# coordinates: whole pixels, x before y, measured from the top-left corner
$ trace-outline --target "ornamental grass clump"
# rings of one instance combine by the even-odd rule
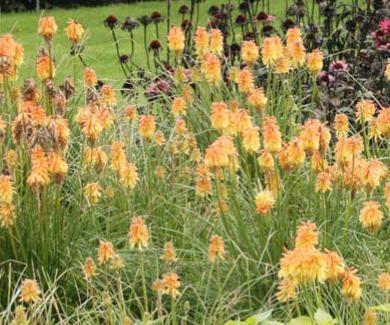
[[[389,236],[389,208],[390,208],[389,135],[389,103],[384,91],[389,91],[388,60],[377,59],[380,69],[374,82],[363,81],[361,68],[355,65],[364,64],[360,44],[352,50],[340,49],[344,33],[333,34],[329,29],[348,19],[340,15],[332,24],[334,2],[308,7],[299,1],[287,9],[281,30],[270,12],[270,3],[248,2],[210,6],[204,18],[201,13],[205,4],[196,0],[189,6],[180,6],[178,18],[174,16],[175,5],[168,0],[166,12],[156,10],[137,19],[128,17],[122,21],[112,14],[103,21],[114,42],[114,49],[125,80],[108,80],[82,56],[89,24],[70,19],[64,27],[53,18],[41,16],[37,34],[42,38],[31,79],[20,80],[23,69],[23,47],[15,35],[0,35],[0,324],[91,323],[240,324],[247,322],[371,324],[388,322],[389,254],[385,254]],[[372,25],[377,28],[369,46],[360,21],[348,23],[348,36],[365,45],[369,56],[385,49],[384,23]],[[60,59],[56,43],[62,30],[72,50]],[[134,58],[138,54],[138,31],[144,40],[145,64],[141,67]],[[63,62],[71,62],[72,76],[59,80],[66,68]],[[351,16],[357,17],[357,3],[353,3]],[[369,4],[365,12],[372,18],[374,10]],[[128,48],[124,47],[121,36],[125,32]],[[316,28],[315,24],[326,26],[326,30]],[[319,35],[328,35],[321,43]]]

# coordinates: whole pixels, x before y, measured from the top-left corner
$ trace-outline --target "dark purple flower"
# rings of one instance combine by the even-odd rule
[[[192,26],[192,22],[190,20],[186,19],[181,23],[181,28],[185,31],[191,28]]]
[[[129,32],[138,27],[139,27],[139,24],[137,20],[132,17],[126,17],[125,21],[122,24],[121,29]]]
[[[219,12],[219,7],[214,5],[210,6],[208,10],[208,14],[212,16]]]
[[[161,48],[161,44],[159,40],[152,40],[149,46],[150,49],[153,50],[157,51],[158,50]]]
[[[115,16],[111,15],[107,17],[104,21],[104,25],[109,28],[112,29],[113,29],[117,26],[119,22],[117,18]]]
[[[247,22],[247,20],[245,16],[243,15],[238,15],[236,18],[235,22],[236,24],[241,26],[246,24]]]
[[[164,18],[161,14],[160,12],[156,11],[155,11],[151,14],[151,18],[152,22],[159,23],[163,21],[164,19]]]
[[[179,9],[179,14],[184,15],[188,13],[189,11],[189,7],[186,5],[181,5]]]
[[[273,21],[277,18],[274,16],[268,15],[268,14],[264,12],[261,12],[257,14],[256,19],[257,22],[268,23]]]

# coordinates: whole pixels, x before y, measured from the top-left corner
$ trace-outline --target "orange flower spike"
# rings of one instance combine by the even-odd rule
[[[116,95],[114,90],[112,86],[108,84],[104,84],[101,89],[102,98],[104,103],[110,106],[115,106],[116,104]]]
[[[315,192],[325,193],[328,192],[332,191],[332,178],[330,174],[326,172],[322,172],[317,175],[317,177],[315,187]]]
[[[264,110],[267,103],[267,99],[265,96],[263,88],[256,88],[258,89],[254,89],[248,96],[248,99],[249,103],[255,107],[257,111],[262,111]]]
[[[223,238],[217,235],[213,235],[210,239],[209,250],[209,260],[212,264],[213,263],[218,260],[224,260],[225,249],[224,248],[224,243]]]
[[[339,256],[337,252],[331,251],[326,251],[326,255],[327,269],[327,280],[333,283],[342,275],[345,269],[345,267],[343,259]]]
[[[352,157],[356,157],[355,158],[360,156],[364,149],[363,140],[361,136],[357,135],[354,136],[346,139],[346,148],[347,154],[350,158],[352,161]]]
[[[201,64],[201,69],[203,73],[205,78],[210,85],[214,87],[218,86],[222,80],[221,67],[221,63],[218,57],[212,53],[208,53],[203,56]]]
[[[174,300],[180,293],[178,289],[179,289],[181,285],[179,276],[176,273],[172,272],[163,275],[162,281],[164,288],[163,294],[164,293],[170,295]]]
[[[264,148],[272,154],[278,153],[282,148],[282,142],[280,130],[276,120],[275,117],[271,116],[265,116],[263,120],[263,138]]]
[[[133,164],[129,162],[125,161],[121,166],[119,170],[119,179],[120,183],[124,186],[124,188],[132,190],[133,189],[134,189],[139,180],[138,172],[137,167]]]
[[[390,107],[382,107],[380,110],[376,120],[377,126],[379,130],[381,136],[385,138],[386,139],[390,139]]]
[[[355,105],[356,115],[356,119],[361,123],[369,122],[372,120],[375,113],[376,109],[374,102],[370,100],[362,100]]]
[[[20,300],[23,302],[30,303],[34,303],[40,300],[41,291],[39,285],[37,281],[32,279],[24,279],[20,287]]]
[[[169,50],[175,54],[178,57],[183,53],[185,45],[185,36],[183,31],[180,27],[174,26],[170,28],[168,35],[168,46]]]
[[[275,203],[275,199],[271,191],[267,190],[263,190],[256,195],[255,200],[256,212],[262,215],[266,215],[273,207]]]
[[[9,34],[7,34],[0,36],[0,56],[8,58],[9,60],[13,60],[15,57],[15,50],[16,43],[12,35],[8,33]]]
[[[325,255],[316,249],[314,248],[296,248],[296,249],[285,252],[280,261],[280,270],[278,274],[280,278],[287,278],[293,280],[298,285],[302,284],[306,285],[313,282],[323,282],[327,276],[327,265]]]
[[[312,75],[313,77],[317,77],[319,73],[322,69],[323,67],[323,56],[322,52],[318,49],[316,49],[307,55],[307,67],[309,71]]]
[[[174,97],[172,103],[171,109],[173,114],[176,116],[185,116],[187,112],[187,103],[184,97]]]
[[[84,194],[89,204],[93,205],[97,204],[101,196],[101,187],[98,183],[94,182],[96,183],[88,183],[84,188]]]
[[[299,27],[295,27],[293,28],[289,28],[286,33],[286,43],[287,47],[291,47],[296,42],[302,40],[301,36],[301,32]]]
[[[213,102],[211,106],[211,121],[212,127],[220,131],[223,131],[229,127],[230,119],[230,112],[227,107],[227,105],[223,102]]]
[[[10,149],[6,152],[5,157],[5,159],[6,165],[9,171],[12,173],[15,171],[18,161],[18,155],[16,151],[12,149]]]
[[[68,171],[68,165],[64,159],[61,155],[55,152],[51,152],[48,157],[49,171],[52,176],[53,176],[55,181],[59,184],[63,183],[64,178]]]
[[[174,129],[176,134],[180,134],[184,135],[184,134],[188,133],[188,129],[187,129],[185,120],[180,118],[178,118],[175,123],[175,127]]]
[[[388,273],[382,273],[380,274],[379,274],[377,282],[378,284],[378,288],[384,292],[390,292],[390,274]]]
[[[211,53],[218,55],[221,55],[223,51],[223,36],[222,32],[218,29],[211,29],[210,32],[210,42],[209,46]]]
[[[365,164],[363,166],[362,181],[363,185],[368,193],[372,193],[380,184],[386,177],[388,174],[388,170],[386,166],[382,161],[375,159],[371,160],[370,160]]]
[[[176,262],[177,260],[175,249],[172,241],[169,241],[165,243],[164,247],[163,254],[160,258],[161,259],[167,264],[170,264]]]
[[[42,54],[37,57],[36,64],[36,71],[37,75],[40,80],[45,81],[48,79],[52,79],[55,75],[55,67],[54,63],[51,58],[48,55]]]
[[[253,153],[259,150],[260,146],[260,144],[259,127],[256,126],[245,129],[242,133],[242,137],[244,149],[249,153]]]
[[[278,36],[274,36],[276,37],[268,37],[264,38],[261,48],[262,58],[263,62],[268,68],[272,66],[276,63],[277,59],[281,57],[283,54],[283,46],[281,40]]]
[[[306,54],[304,45],[302,40],[299,40],[288,46],[288,50],[291,62],[292,67],[297,68],[303,67],[305,63],[306,59]]]
[[[50,16],[46,17],[41,17],[38,24],[38,35],[43,37],[46,41],[51,41],[53,37],[56,33],[58,28],[54,17]]]
[[[142,137],[146,139],[151,139],[155,133],[156,125],[155,119],[153,115],[144,115],[140,117],[139,124],[139,132],[141,136]]]
[[[115,250],[114,252],[113,244],[110,242],[100,240],[99,245],[97,256],[98,263],[99,265],[103,265],[105,264],[114,258],[116,255]]]
[[[372,201],[367,201],[369,202],[365,202],[364,206],[361,210],[359,216],[359,220],[362,225],[362,227],[368,230],[369,231],[374,233],[378,231],[382,224],[384,216],[382,211],[380,209],[380,205],[378,202]]]
[[[85,120],[83,124],[82,131],[85,136],[90,142],[95,143],[103,130],[103,127],[100,120],[96,115],[97,114],[88,113]]]
[[[258,162],[259,166],[263,168],[266,172],[274,171],[275,167],[275,163],[274,159],[272,155],[269,151],[265,150],[265,152],[264,150],[260,156],[259,155]]]
[[[311,157],[311,169],[318,173],[319,172],[323,171],[328,167],[328,163],[327,162],[322,156],[319,150],[316,153],[315,151]]]
[[[12,179],[10,176],[2,175],[0,177],[0,203],[12,203],[12,200],[14,192],[12,181]]]
[[[341,293],[346,300],[352,302],[356,302],[360,299],[361,295],[361,281],[359,277],[354,274],[358,271],[356,269],[350,268],[344,271],[342,275],[341,274],[343,284]]]
[[[212,194],[211,174],[208,168],[204,163],[200,163],[197,169],[196,188],[196,194],[201,197],[204,197]]]
[[[290,142],[287,148],[288,165],[290,165],[292,169],[296,169],[300,168],[303,164],[305,159],[305,152],[302,144],[298,138],[293,138]]]
[[[91,257],[87,257],[84,263],[83,267],[83,271],[85,279],[88,282],[90,282],[93,276],[96,275],[96,265],[94,261]]]
[[[91,69],[93,68],[85,68],[84,71],[84,84],[88,87],[94,88],[97,84],[97,78],[95,70]]]
[[[250,67],[251,67],[255,64],[259,57],[259,50],[255,42],[250,40],[251,41],[244,41],[242,42],[241,51],[241,56],[244,62]]]
[[[291,279],[287,278],[283,278],[280,282],[278,286],[278,292],[276,293],[276,297],[279,301],[284,302],[298,298],[297,297],[297,286],[295,282]]]
[[[114,141],[111,146],[111,169],[119,173],[120,170],[122,166],[126,163],[127,159],[126,158],[126,154],[124,148],[124,143],[119,141]]]
[[[128,232],[130,244],[132,248],[136,247],[141,250],[148,247],[149,233],[147,228],[142,217],[134,217],[132,220],[131,225],[129,229],[129,234]]]
[[[340,113],[336,115],[334,121],[334,128],[336,132],[336,134],[338,138],[347,136],[349,131],[349,123],[347,115],[343,114],[344,113]]]
[[[320,144],[320,136],[318,131],[319,127],[320,124],[318,120],[312,119],[306,121],[300,133],[299,138],[301,141],[304,149],[307,154],[310,155],[319,150]]]
[[[241,133],[245,130],[254,126],[249,112],[247,109],[243,109],[241,108],[236,111],[232,111],[229,129],[233,129],[235,132],[233,134],[237,133]]]
[[[75,20],[71,19],[70,21],[69,19],[68,25],[65,29],[66,34],[69,40],[75,45],[79,44],[82,37],[84,33],[84,29],[82,25]]]
[[[166,143],[166,139],[164,133],[162,131],[158,130],[157,132],[156,130],[154,137],[154,141],[157,146],[162,146]]]
[[[254,90],[255,86],[252,72],[248,68],[244,68],[246,69],[243,69],[238,72],[235,80],[238,86],[239,91],[242,93],[246,94],[250,94]]]
[[[390,182],[386,184],[384,188],[384,193],[386,205],[390,210]]]
[[[196,53],[198,57],[201,57],[209,51],[209,35],[205,27],[198,27],[195,33],[195,37],[194,39],[195,43]]]
[[[286,74],[290,71],[291,65],[290,55],[287,48],[283,48],[282,50],[282,54],[276,59],[275,64],[275,73],[278,74]]]
[[[295,241],[295,247],[298,248],[315,248],[315,247],[318,243],[318,234],[317,227],[315,223],[307,222],[303,222],[298,226],[297,233]]]
[[[384,74],[388,81],[389,80],[390,82],[390,59],[388,59],[386,65],[385,72]]]

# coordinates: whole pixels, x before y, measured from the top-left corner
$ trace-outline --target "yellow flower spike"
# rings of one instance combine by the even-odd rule
[[[224,260],[225,249],[224,248],[224,243],[223,238],[217,235],[213,235],[210,239],[209,247],[208,252],[209,252],[208,257],[210,262],[213,263],[217,261],[215,260]]]
[[[185,36],[183,31],[180,27],[174,26],[170,28],[168,35],[168,46],[169,50],[175,54],[178,57],[183,53],[185,44]]]
[[[254,41],[243,41],[241,47],[241,56],[243,60],[247,65],[251,67],[255,64],[259,57],[259,50]]]
[[[316,49],[307,55],[307,68],[314,78],[318,76],[323,67],[323,53],[318,49]]]
[[[99,265],[103,265],[107,263],[111,260],[116,256],[116,254],[113,247],[113,244],[110,242],[100,240],[99,245],[97,256],[98,263]]]
[[[75,45],[79,44],[82,37],[84,33],[84,29],[82,25],[75,20],[71,19],[70,21],[69,19],[68,25],[65,29],[66,34],[69,40]]]
[[[256,195],[255,200],[256,212],[262,215],[266,215],[273,207],[275,203],[275,199],[271,191],[267,190],[263,190]]]
[[[369,202],[365,202],[364,206],[361,210],[359,216],[359,220],[362,225],[362,227],[366,229],[371,232],[377,232],[381,226],[383,221],[384,216],[383,213],[380,209],[380,205],[378,202],[374,201],[367,201]]]
[[[353,268],[349,268],[345,270],[341,276],[342,278],[342,283],[343,283],[341,292],[343,297],[348,301],[351,302],[356,302],[360,299],[361,295],[361,281],[359,277],[354,274],[358,271],[357,270]]]
[[[39,285],[37,281],[33,279],[24,279],[20,287],[20,301],[28,303],[33,303],[40,300],[41,291]]]
[[[38,24],[38,35],[43,37],[46,41],[51,41],[53,37],[56,33],[58,28],[54,17],[50,16],[46,17],[41,17]]]
[[[149,233],[147,228],[142,217],[134,217],[132,220],[128,235],[131,247],[134,248],[136,247],[140,249],[148,247]]]

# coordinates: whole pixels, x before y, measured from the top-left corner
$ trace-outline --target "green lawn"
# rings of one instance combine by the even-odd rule
[[[39,46],[43,45],[43,41],[36,33],[38,20],[41,14],[55,16],[59,29],[54,41],[57,64],[58,80],[73,73],[73,64],[71,58],[67,54],[71,45],[63,32],[69,18],[75,19],[84,25],[86,32],[84,44],[85,48],[83,55],[88,64],[95,68],[100,78],[117,80],[121,79],[123,75],[119,66],[116,62],[116,52],[110,32],[103,24],[103,20],[109,15],[116,15],[122,22],[126,16],[139,17],[146,14],[150,15],[154,11],[159,11],[166,17],[166,1],[152,1],[133,4],[125,4],[91,8],[84,8],[67,10],[61,9],[50,10],[40,13],[30,13],[4,14],[0,15],[0,34],[12,32],[17,41],[22,42],[25,48],[25,64],[22,77],[34,76],[34,61]],[[144,65],[146,60],[143,44],[143,29],[139,28],[135,31],[136,43],[136,54],[134,60],[135,64]],[[211,4],[218,4],[226,2],[221,0],[207,0],[201,3],[201,13],[200,24],[205,25],[208,19],[207,10]],[[123,54],[130,51],[130,41],[127,33],[118,29],[117,33]],[[189,5],[190,1],[174,1],[172,11],[172,24],[179,24],[182,17],[177,13],[180,5],[185,4]],[[285,6],[285,0],[274,0],[271,5],[271,13],[278,16],[283,14]],[[165,42],[166,26],[165,22],[160,25],[160,39]],[[149,26],[148,42],[156,38],[154,26]],[[281,22],[275,22],[278,26]]]

